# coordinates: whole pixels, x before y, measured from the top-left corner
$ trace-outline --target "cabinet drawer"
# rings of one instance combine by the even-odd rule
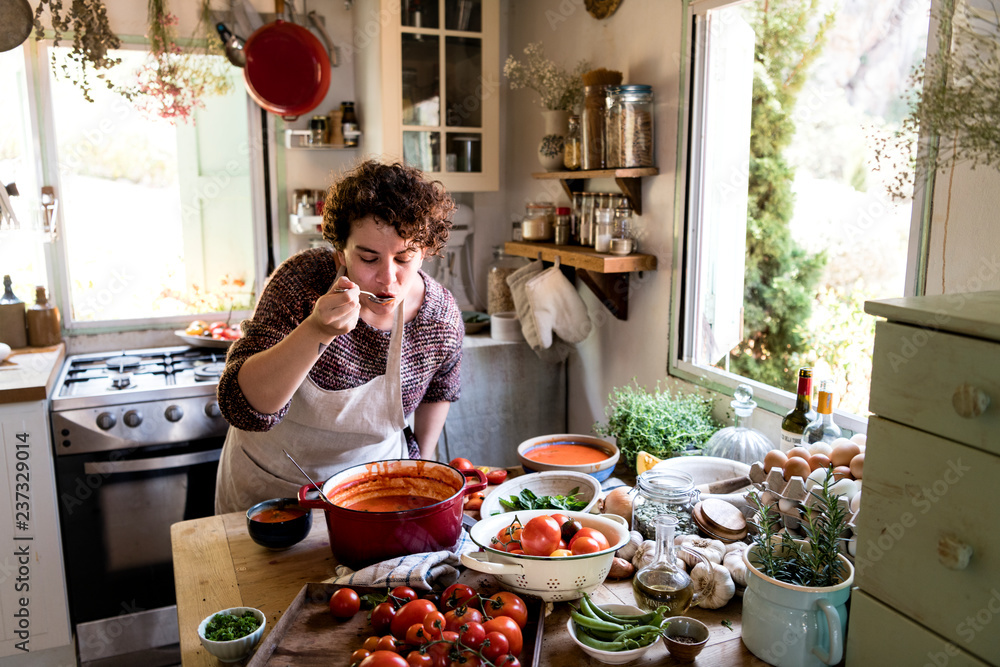
[[[991,491],[1000,475],[1000,458],[875,416],[869,422],[868,438],[860,510],[857,522],[856,584],[868,593],[977,656],[992,661],[1000,661],[1000,506]],[[943,563],[939,551],[952,552],[960,545],[972,551],[966,566],[952,568]]]
[[[879,322],[877,326],[873,362],[870,409],[875,414],[996,454],[1000,454],[1000,370],[1000,345],[994,342],[889,322]],[[958,415],[952,403],[956,390],[963,385],[970,385],[990,396],[991,403],[978,418],[964,418]]]
[[[867,667],[873,665],[939,665],[951,667],[985,667],[987,664],[970,655],[956,646],[862,592],[857,590],[852,593],[847,640],[846,667]]]

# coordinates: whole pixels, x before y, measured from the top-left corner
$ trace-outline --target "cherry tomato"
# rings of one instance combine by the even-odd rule
[[[490,470],[486,475],[488,483],[492,485],[497,485],[503,483],[506,479],[508,474],[506,470],[502,469]]]
[[[423,623],[417,623],[412,625],[406,630],[405,637],[406,644],[410,646],[421,646],[427,643],[433,639],[424,627]]]
[[[376,646],[379,640],[379,637],[374,635],[367,638],[364,642],[362,648],[371,652],[376,651]]]
[[[577,532],[582,528],[582,524],[576,520],[567,520],[561,524],[561,536],[568,544]]]
[[[339,619],[347,619],[353,617],[360,609],[360,599],[357,593],[353,589],[345,587],[337,590],[333,593],[329,602],[329,607],[332,615]]]
[[[557,548],[560,537],[560,527],[551,516],[541,515],[533,518],[524,525],[521,534],[521,546],[527,555],[546,556]]]
[[[459,655],[459,656],[451,661],[450,667],[479,667],[483,664],[478,654],[470,650],[464,650]]]
[[[460,458],[455,458],[450,461],[450,465],[455,468],[461,471],[470,471],[474,469],[473,464],[468,459],[459,457]]]
[[[469,606],[462,606],[445,613],[446,625],[446,629],[451,631],[460,632],[462,626],[467,623],[473,622],[482,623],[483,617],[479,611]]]
[[[574,555],[573,552],[568,549],[563,548],[559,548],[548,555],[553,558],[560,557],[565,557]]]
[[[500,616],[504,616],[512,618],[520,628],[524,628],[527,622],[528,616],[527,606],[521,598],[515,594],[507,591],[501,591],[487,599],[484,603],[484,610],[487,616],[494,618]]]
[[[451,658],[450,654],[454,644],[444,643],[443,642],[429,645],[426,650],[433,657],[433,667],[446,667],[450,664]],[[457,633],[449,633],[454,635],[457,642]]]
[[[559,513],[555,513],[550,515],[554,519],[556,520],[560,527],[570,519],[564,515]]]
[[[376,649],[373,653],[380,651],[398,652],[399,647],[402,642],[401,642],[391,635],[387,634],[379,638],[379,641],[377,642]]]
[[[437,610],[433,603],[427,600],[418,599],[406,603],[396,611],[396,613],[390,624],[390,630],[393,636],[402,639],[405,635],[408,628],[412,625],[422,623],[427,614]]]
[[[396,614],[396,607],[393,602],[387,601],[377,605],[372,611],[371,618],[372,631],[380,636],[386,634],[390,631],[391,624]]]
[[[427,634],[435,639],[440,638],[442,633],[445,629],[445,625],[446,621],[443,613],[439,611],[434,611],[427,614],[422,622]]]
[[[497,658],[509,652],[509,642],[504,634],[494,631],[486,634],[484,642],[480,650],[487,659],[495,663]]]
[[[520,663],[517,657],[511,654],[502,657],[497,661],[495,662],[496,667],[521,667]]]
[[[362,648],[355,651],[351,655],[350,664],[354,664],[360,662],[369,655],[372,651]]]
[[[362,660],[358,667],[409,667],[409,663],[400,655],[394,651],[378,650],[373,652]]]
[[[474,492],[466,497],[464,504],[464,510],[475,511],[481,509],[486,494],[482,492]]]
[[[418,596],[416,592],[413,588],[406,586],[397,586],[390,591],[390,596],[397,598],[403,601],[401,604],[405,604],[407,602],[418,599]]]
[[[207,325],[206,329],[211,332],[217,329],[224,329],[227,327],[227,323],[223,321],[214,321]]]
[[[570,552],[573,555],[578,555],[594,553],[601,551],[602,549],[596,540],[588,536],[584,536],[572,541],[572,548]]]
[[[433,667],[434,661],[434,657],[429,653],[422,652],[418,650],[414,650],[407,654],[406,660],[410,667]]]
[[[486,633],[481,623],[477,622],[469,622],[463,625],[464,629],[459,632],[459,638],[462,644],[474,650],[478,651],[480,647],[485,639]]]
[[[521,549],[521,544],[522,526],[519,521],[515,521],[508,526],[501,529],[493,540],[491,544],[495,549],[511,552],[512,549]]]
[[[512,618],[504,616],[499,616],[483,623],[483,627],[487,634],[494,632],[499,632],[507,637],[510,653],[516,656],[520,654],[523,646],[523,640],[521,630],[517,624]]]
[[[610,544],[604,534],[600,531],[593,528],[585,527],[578,530],[568,544],[572,550],[574,541],[582,537],[592,537],[599,545],[602,550],[610,548]]]
[[[440,608],[445,611],[457,608],[463,605],[468,601],[476,596],[476,591],[466,584],[456,583],[447,587],[442,594]]]
[[[224,340],[238,340],[241,336],[241,330],[230,327],[227,327],[221,331],[221,338]]]

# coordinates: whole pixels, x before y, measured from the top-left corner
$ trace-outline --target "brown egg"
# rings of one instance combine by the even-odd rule
[[[788,458],[786,454],[779,450],[771,450],[765,455],[763,463],[765,472],[770,472],[771,469],[776,467],[783,470],[784,465]]]
[[[862,452],[853,457],[849,465],[852,474],[855,479],[863,479],[863,472],[865,456],[865,452]]]
[[[815,470],[819,468],[828,468],[831,464],[830,458],[820,452],[809,457],[809,462],[810,470]]]
[[[836,466],[848,466],[853,458],[861,452],[860,448],[856,443],[848,441],[844,441],[833,447],[829,456],[832,463]]]
[[[806,448],[802,447],[794,447],[789,450],[787,454],[789,458],[796,457],[808,460],[810,456],[809,452]]]
[[[847,466],[838,466],[833,468],[833,477],[835,481],[838,481],[845,478],[850,479],[851,477],[851,469]]]
[[[783,473],[783,478],[787,481],[794,476],[801,477],[804,481],[810,473],[809,463],[806,459],[798,457],[790,457],[782,469]]]

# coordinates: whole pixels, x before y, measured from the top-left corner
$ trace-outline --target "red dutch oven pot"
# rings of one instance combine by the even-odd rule
[[[247,39],[244,48],[247,62],[243,70],[247,89],[252,98],[264,109],[291,121],[317,107],[328,91],[331,77],[328,53],[320,42],[307,28],[280,20],[276,20],[259,28]]]
[[[399,556],[452,549],[458,541],[462,528],[464,497],[487,486],[486,475],[480,470],[460,471],[448,465],[432,461],[401,459],[362,464],[340,471],[325,482],[321,491],[333,504],[329,504],[318,498],[306,498],[306,494],[317,488],[311,484],[303,485],[297,493],[300,506],[324,510],[332,553],[337,561],[354,569]],[[363,511],[348,509],[347,506],[364,500],[403,495],[421,496],[436,501],[426,506],[402,511]],[[474,476],[477,480],[472,483],[465,476]]]

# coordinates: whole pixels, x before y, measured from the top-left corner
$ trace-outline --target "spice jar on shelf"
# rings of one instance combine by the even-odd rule
[[[655,518],[664,514],[675,517],[678,521],[677,534],[698,534],[692,516],[693,510],[700,498],[700,494],[694,486],[692,475],[683,472],[672,470],[649,470],[639,475],[636,487],[638,492],[633,501],[632,529],[641,533],[644,539],[655,540]]]
[[[565,169],[572,171],[580,169],[581,165],[581,140],[580,117],[576,115],[570,115],[568,122],[568,128],[566,136],[564,140],[564,159],[563,161]]]
[[[632,211],[627,199],[625,197],[621,197],[614,211],[614,217],[612,234],[610,244],[609,252],[618,255],[628,255],[634,250],[634,242],[632,232]]]
[[[610,245],[612,236],[613,222],[613,210],[610,208],[599,208],[595,210],[595,225],[594,248],[597,252],[606,253],[610,251]]]
[[[522,223],[522,232],[523,240],[534,242],[551,241],[553,237],[553,228],[555,216],[555,205],[551,202],[544,201],[540,202],[529,202],[526,206],[525,213]]]
[[[557,207],[554,229],[554,242],[558,245],[568,245],[570,242],[570,209],[567,207]]]
[[[508,312],[516,310],[513,300],[511,290],[506,280],[508,276],[529,263],[527,258],[509,255],[505,253],[502,246],[495,246],[493,250],[493,260],[488,269],[487,284],[488,289],[487,302],[487,313],[491,315],[500,312]]]

